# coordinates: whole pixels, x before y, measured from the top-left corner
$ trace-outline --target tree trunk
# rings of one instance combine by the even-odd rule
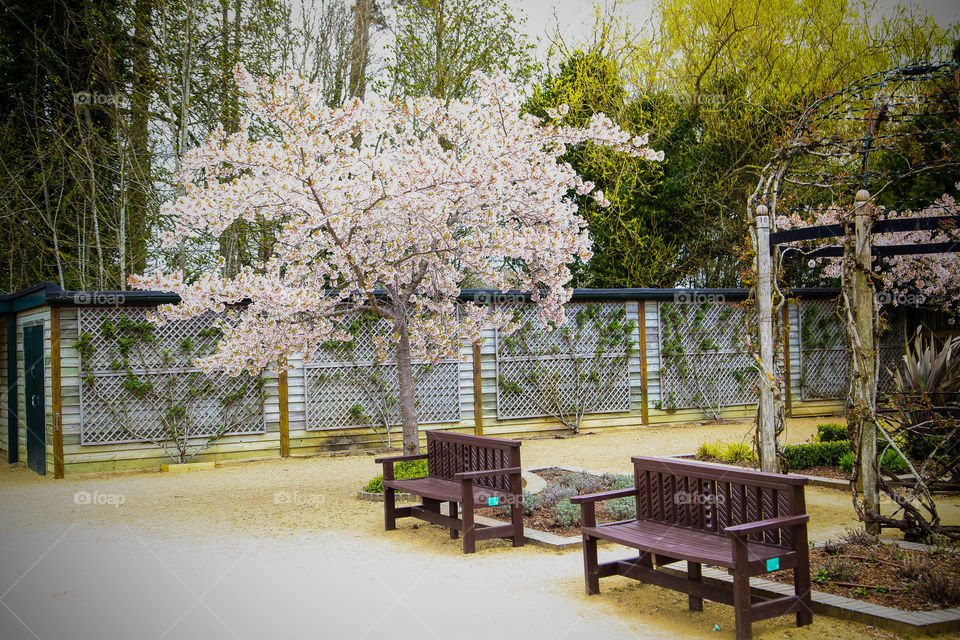
[[[349,97],[364,98],[366,87],[366,71],[369,60],[369,34],[370,26],[373,15],[373,5],[372,0],[357,0],[353,9],[354,15],[354,26],[351,47],[351,62],[348,91]]]
[[[125,279],[128,273],[141,273],[146,267],[147,242],[152,215],[149,210],[149,196],[152,187],[151,176],[151,152],[149,143],[150,103],[154,88],[154,73],[151,53],[153,30],[152,18],[153,0],[136,0],[134,7],[133,72],[131,97],[130,136],[130,159],[131,175],[127,181],[127,206],[122,231],[125,243],[123,248],[126,264],[121,272],[121,288],[125,288]]]
[[[404,454],[414,454],[419,453],[419,443],[418,420],[415,404],[414,389],[409,337],[405,314],[400,313],[400,319],[394,324],[398,335],[397,357],[399,397],[403,438]]]

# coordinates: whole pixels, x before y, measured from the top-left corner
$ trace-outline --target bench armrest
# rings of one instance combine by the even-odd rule
[[[428,458],[428,454],[417,454],[378,458],[375,459],[375,463],[392,463],[400,461],[408,461]]]
[[[520,467],[509,467],[505,468],[464,472],[458,473],[454,475],[455,479],[462,480],[502,475],[513,475],[520,474],[522,470]]]
[[[594,503],[595,502],[625,497],[635,496],[638,493],[636,488],[625,489],[584,495],[570,497],[569,501],[574,504]]]
[[[791,527],[807,523],[810,515],[804,514],[787,516],[737,525],[725,528],[725,532],[728,536],[735,537],[740,537],[763,531],[774,529]]]

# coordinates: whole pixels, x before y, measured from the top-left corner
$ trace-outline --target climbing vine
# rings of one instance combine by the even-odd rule
[[[690,302],[660,303],[660,364],[661,398],[654,406],[658,409],[671,412],[681,408],[698,408],[714,419],[720,419],[724,406],[748,404],[754,401],[753,390],[756,368],[744,345],[746,315],[740,307],[712,297]]]
[[[80,330],[74,346],[79,356],[81,384],[81,402],[84,412],[84,444],[128,441],[150,442],[160,448],[174,462],[187,462],[228,434],[263,432],[263,408],[266,378],[242,374],[236,378],[202,372],[194,366],[195,360],[213,352],[223,331],[215,324],[173,339],[158,339],[156,324],[123,313],[104,319],[91,331]]]
[[[629,360],[636,346],[632,338],[636,325],[628,319],[624,305],[588,304],[579,308],[572,304],[568,309],[568,322],[561,326],[540,326],[526,306],[514,309],[514,319],[520,328],[508,336],[498,337],[498,411],[502,418],[507,414],[547,415],[555,418],[577,433],[586,414],[630,410]]]

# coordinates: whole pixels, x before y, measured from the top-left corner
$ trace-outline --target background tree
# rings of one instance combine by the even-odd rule
[[[519,30],[520,24],[505,0],[397,0],[395,38],[388,46],[391,58],[386,67],[391,96],[431,96],[448,101],[472,96],[476,88],[473,74],[477,71],[490,72],[496,67],[505,71],[512,80],[521,82],[529,78],[537,68],[531,56],[534,47]]]

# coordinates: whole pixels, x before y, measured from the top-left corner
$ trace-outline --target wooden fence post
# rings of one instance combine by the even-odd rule
[[[772,301],[772,271],[769,240],[769,229],[770,223],[767,207],[760,204],[756,210],[756,222],[757,244],[756,248],[758,277],[757,300],[760,359],[759,392],[760,390],[758,425],[761,466],[763,471],[774,473],[779,472],[779,465],[776,455],[776,429],[774,387],[776,381],[773,342]]]
[[[483,436],[483,416],[482,393],[482,364],[481,341],[472,343],[473,394],[475,430],[475,435]]]
[[[789,302],[784,302],[782,310],[782,324],[784,360],[784,393],[785,413],[787,417],[792,417],[792,387],[791,370],[790,347],[790,325]]]
[[[641,399],[642,403],[641,412],[641,420],[643,425],[649,424],[648,377],[646,342],[646,301],[638,301],[639,346],[638,347],[640,356],[641,374]]]
[[[289,457],[290,453],[289,430],[289,408],[288,385],[286,363],[283,359],[279,364],[278,369],[278,394],[280,421],[280,457]]]
[[[54,463],[54,478],[59,479],[64,477],[65,470],[63,448],[62,415],[61,351],[60,330],[60,307],[50,307],[50,316],[51,373],[52,427],[52,443]]]

